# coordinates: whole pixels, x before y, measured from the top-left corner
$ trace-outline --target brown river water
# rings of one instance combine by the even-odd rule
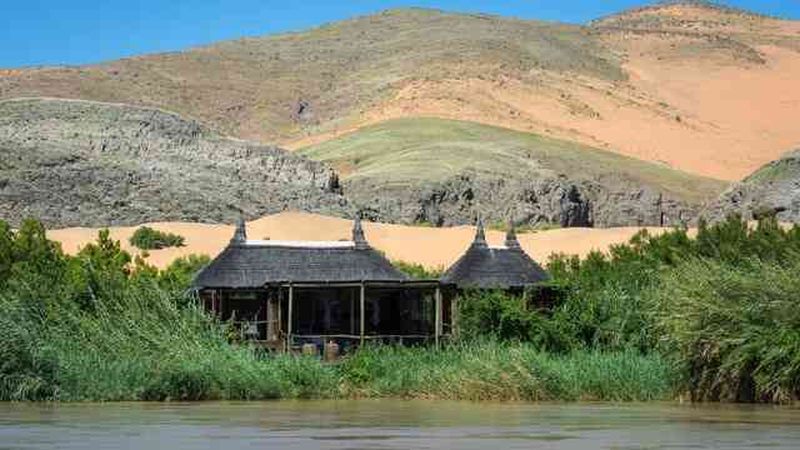
[[[588,449],[592,448],[611,449],[800,449],[800,408],[713,405],[699,406],[657,403],[651,404],[511,404],[377,400],[373,401],[338,401],[160,404],[135,403],[117,404],[0,404],[0,449],[313,449]]]

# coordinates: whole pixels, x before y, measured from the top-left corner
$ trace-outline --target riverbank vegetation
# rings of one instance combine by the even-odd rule
[[[230,343],[230,329],[199,310],[184,292],[196,270],[208,262],[208,258],[186,257],[161,272],[121,250],[105,231],[75,257],[64,255],[56,244],[47,240],[41,224],[27,220],[17,232],[0,222],[0,382],[0,400],[164,400],[387,397],[491,400],[646,400],[675,398],[687,392],[694,400],[788,402],[800,399],[800,247],[800,229],[782,229],[774,220],[764,219],[754,228],[733,218],[713,226],[702,225],[694,239],[683,229],[653,237],[643,233],[606,255],[595,253],[582,260],[566,256],[554,257],[548,266],[554,278],[547,288],[556,296],[552,310],[542,312],[500,292],[466,293],[460,304],[461,339],[440,348],[367,347],[331,366],[312,358],[267,355],[246,345]]]

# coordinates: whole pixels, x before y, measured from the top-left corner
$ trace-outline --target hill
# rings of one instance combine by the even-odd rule
[[[516,74],[520,76],[534,69],[575,72],[602,79],[614,80],[624,77],[617,63],[581,27],[477,15],[450,14],[434,10],[409,9],[388,11],[376,15],[356,18],[301,32],[224,42],[183,52],[142,56],[89,66],[44,68],[20,71],[0,78],[0,98],[36,95],[85,98],[125,103],[161,106],[212,125],[219,131],[243,138],[264,141],[283,141],[329,130],[390,98],[406,80],[494,77]]]
[[[800,223],[800,149],[788,153],[782,158],[766,165],[739,183],[735,184],[725,192],[704,211],[704,215],[713,220],[719,220],[731,213],[737,213],[748,219],[753,219],[765,214],[775,214],[779,220],[785,222]]]
[[[751,39],[762,39],[766,41],[781,36],[791,37],[794,28],[790,22],[739,8],[729,6],[719,2],[700,0],[666,0],[616,13],[593,21],[592,25],[598,27],[612,27],[631,30],[641,30],[647,32],[680,32],[696,34],[727,33],[742,35],[752,34]]]
[[[32,99],[0,102],[0,213],[0,218],[17,225],[23,218],[32,216],[51,226],[95,225],[99,226],[132,224],[156,220],[180,220],[206,222],[233,221],[238,215],[240,206],[251,217],[292,208],[340,214],[349,211],[346,200],[340,195],[335,175],[325,166],[273,147],[262,146],[219,136],[195,122],[161,110],[82,101]]]
[[[391,11],[331,24],[303,32],[231,41],[175,53],[142,56],[90,66],[28,69],[0,72],[0,98],[42,96],[89,99],[159,107],[175,111],[221,133],[260,142],[273,142],[288,148],[303,148],[390,119],[422,116],[473,121],[568,140],[701,175],[736,181],[800,143],[800,133],[793,121],[800,99],[796,81],[800,76],[800,24],[692,2],[673,3],[624,12],[584,27],[498,17],[416,9]]]
[[[623,71],[628,75],[628,86],[658,103],[675,122],[673,128],[663,121],[638,123],[634,133],[622,132],[629,140],[628,147],[639,146],[645,159],[661,159],[677,167],[730,180],[741,179],[798,144],[800,139],[792,120],[800,104],[800,91],[795,86],[800,73],[800,22],[777,19],[703,1],[667,1],[623,12],[593,22],[591,26],[606,45],[621,53]]]
[[[476,214],[499,224],[510,218],[531,226],[570,226],[669,225],[692,219],[704,200],[722,192],[723,183],[565,141],[479,124],[438,119],[403,119],[386,122],[296,153],[220,136],[193,121],[166,111],[125,105],[51,99],[0,101],[0,148],[6,157],[0,162],[0,217],[15,224],[27,216],[40,217],[49,227],[123,225],[154,221],[225,222],[237,217],[241,207],[248,218],[293,209],[350,217],[357,210],[377,221],[447,225],[473,223]]]
[[[374,125],[330,141],[299,150],[305,156],[331,165],[339,171],[344,189],[352,203],[372,212],[372,219],[394,222],[427,222],[439,225],[471,223],[477,213],[490,220],[499,221],[509,218],[525,224],[571,226],[671,225],[693,218],[703,202],[721,192],[725,185],[718,181],[691,175],[660,165],[633,159],[571,142],[476,123],[429,118],[393,120]]]

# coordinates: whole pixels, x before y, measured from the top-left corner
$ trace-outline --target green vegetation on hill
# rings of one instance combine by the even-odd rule
[[[535,171],[567,176],[571,179],[602,179],[611,184],[621,179],[653,187],[687,201],[699,202],[719,193],[724,188],[725,183],[575,143],[512,130],[469,122],[430,118],[409,118],[392,120],[364,128],[351,134],[327,142],[302,149],[301,153],[315,160],[326,162],[340,169],[344,182],[363,179],[379,180],[382,185],[397,185],[441,181],[470,169],[479,173],[498,174],[511,178]]]
[[[614,247],[609,255],[594,253],[584,260],[561,255],[550,262],[553,281],[546,287],[557,294],[554,308],[546,313],[529,308],[524,300],[497,292],[469,293],[460,301],[460,341],[436,348],[365,347],[333,366],[305,357],[266,355],[240,342],[231,342],[229,328],[200,311],[184,292],[193,273],[209,260],[205,258],[185,258],[162,272],[125,253],[106,231],[74,257],[64,255],[36,221],[25,221],[17,232],[0,221],[0,400],[171,400],[354,397],[406,397],[487,400],[638,400],[669,399],[688,391],[694,400],[788,402],[800,399],[800,283],[795,275],[800,268],[800,227],[785,231],[772,219],[763,219],[755,229],[735,217],[723,223],[701,227],[695,239],[680,229],[655,237],[642,233],[627,244]]]

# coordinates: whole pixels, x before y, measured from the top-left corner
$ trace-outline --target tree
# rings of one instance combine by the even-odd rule
[[[13,258],[14,263],[27,262],[38,268],[44,268],[48,265],[59,260],[63,257],[59,244],[48,240],[46,236],[46,231],[42,223],[33,219],[26,219],[17,232],[14,239]]]
[[[166,291],[173,294],[178,298],[183,298],[180,294],[186,291],[190,286],[197,273],[210,262],[210,258],[205,255],[189,255],[189,256],[176,259],[165,269],[159,273],[158,280],[159,286]]]
[[[108,229],[99,230],[98,238],[95,243],[91,243],[86,246],[79,252],[78,257],[89,264],[95,270],[110,274],[122,275],[126,276],[130,274],[130,269],[129,265],[132,260],[131,255],[122,249],[119,241],[112,240]]]

